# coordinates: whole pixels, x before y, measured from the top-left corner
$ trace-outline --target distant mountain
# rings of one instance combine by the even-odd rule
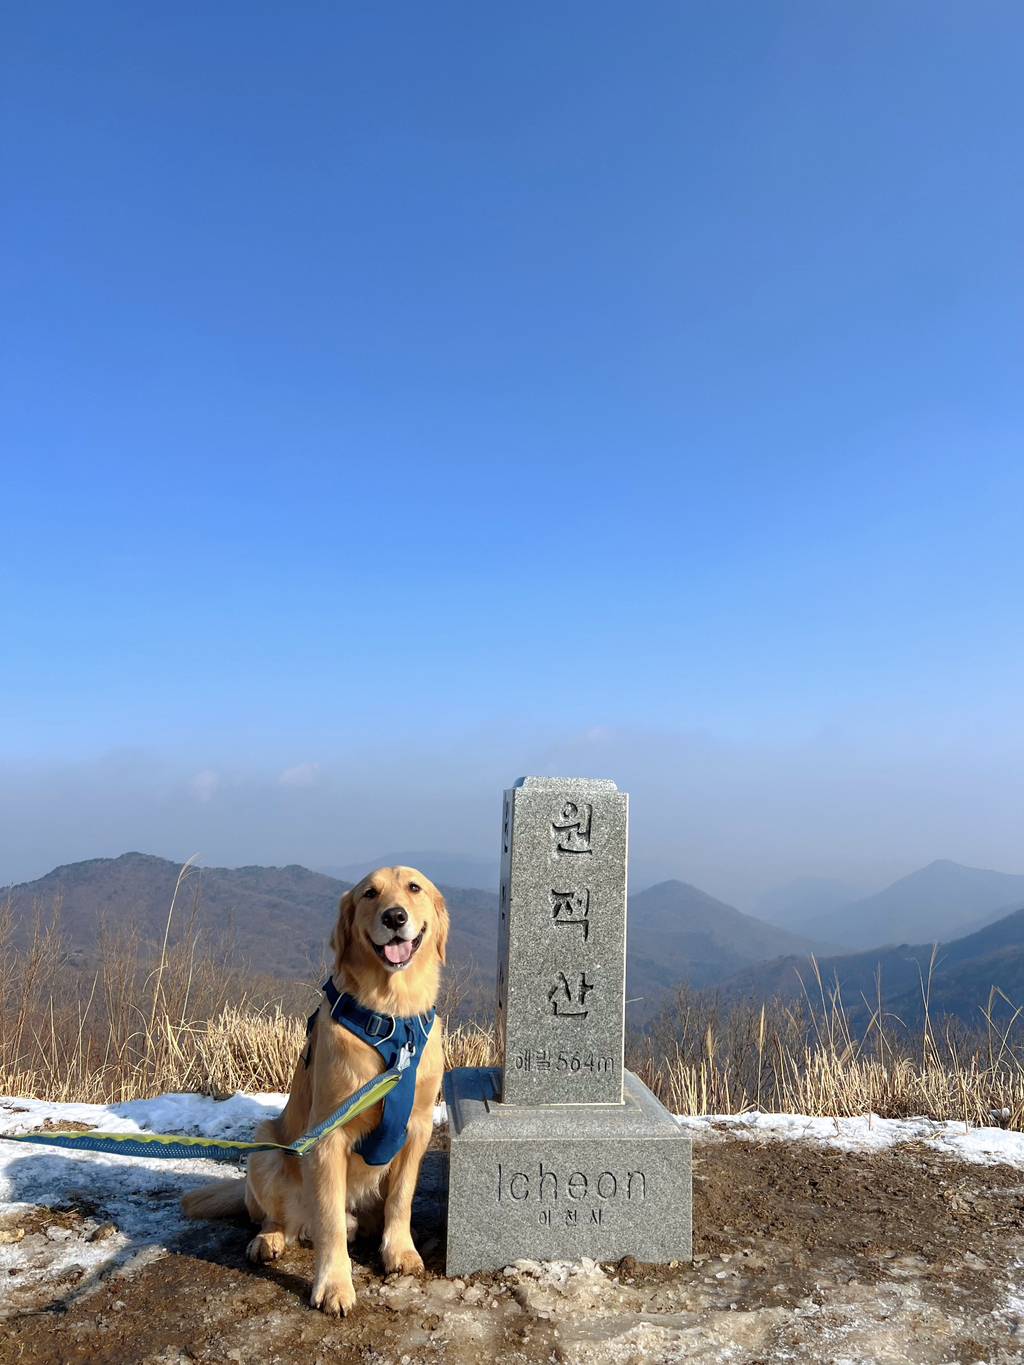
[[[1016,1003],[1024,1003],[1024,906],[979,930],[938,946],[931,981],[929,1007],[933,1015],[954,1014],[975,1025],[982,1022],[980,1008],[987,1004],[990,991],[995,986]],[[933,953],[932,943],[878,947],[860,953],[818,958],[817,966],[827,991],[838,981],[843,1001],[855,1021],[864,1019],[875,1005],[880,985],[885,1010],[908,1024],[920,1019],[923,1013],[922,985],[928,979]],[[724,999],[799,998],[806,987],[813,1000],[817,998],[818,988],[809,959],[804,955],[791,955],[781,959],[748,967],[715,988]]]
[[[822,917],[817,924],[818,935],[857,950],[883,944],[947,942],[999,916],[1006,908],[1024,901],[1024,876],[969,867],[941,859],[901,879],[881,891]]]
[[[356,862],[335,866],[326,866],[319,870],[330,876],[353,884],[377,867],[401,865],[414,867],[426,874],[438,885],[496,889],[499,876],[498,860],[436,851],[405,851],[382,854]]]
[[[715,984],[754,962],[811,951],[816,945],[745,914],[681,881],[666,881],[629,898],[627,990],[636,1018],[652,1012],[682,981],[702,986]],[[350,883],[295,865],[285,867],[195,868],[186,877],[176,905],[171,938],[181,929],[195,901],[202,926],[216,933],[232,930],[240,958],[254,969],[280,977],[308,979],[325,956],[339,898]],[[118,858],[97,859],[59,867],[39,880],[9,889],[18,922],[26,929],[34,904],[48,909],[60,901],[63,925],[75,950],[86,956],[95,952],[101,922],[105,919],[115,929],[133,922],[154,945],[161,939],[180,867],[178,863],[150,855],[130,852]],[[449,978],[486,1017],[493,1008],[497,945],[497,895],[491,891],[442,884],[453,922],[449,943]]]
[[[638,1002],[634,1014],[645,1015],[665,1002],[666,995],[683,982],[698,987],[714,985],[750,964],[785,954],[806,954],[815,950],[814,941],[797,937],[729,906],[687,883],[673,879],[654,886],[629,898],[627,977],[627,998]]]
[[[753,908],[756,915],[791,932],[812,937],[820,936],[823,931],[820,926],[828,920],[832,920],[830,937],[838,944],[844,944],[844,937],[838,933],[833,913],[866,895],[863,887],[855,887],[844,881],[815,877],[803,877],[764,893],[756,900]]]
[[[326,957],[340,898],[351,883],[294,864],[285,867],[195,868],[189,872],[178,895],[172,925],[172,940],[196,903],[202,928],[215,934],[233,933],[239,957],[254,969],[282,977],[308,977]],[[11,887],[7,892],[23,931],[36,904],[46,911],[60,903],[62,925],[74,949],[86,956],[95,951],[102,921],[114,928],[134,923],[145,940],[155,943],[161,939],[181,865],[149,854],[128,853],[116,858],[97,859],[61,866],[36,881]],[[456,971],[471,975],[483,969],[493,977],[496,949],[497,894],[442,886],[452,915],[449,956]]]
[[[187,874],[179,893],[172,922],[172,938],[181,930],[197,895],[202,927],[214,934],[234,933],[240,955],[258,969],[294,976],[319,962],[343,886],[332,879],[297,865],[284,867],[194,868]],[[132,851],[117,858],[101,858],[60,866],[36,881],[12,887],[9,892],[17,918],[24,924],[35,903],[47,910],[59,902],[63,928],[74,948],[86,954],[94,950],[102,921],[114,928],[131,922],[147,940],[155,942],[161,939],[180,870],[178,862]]]

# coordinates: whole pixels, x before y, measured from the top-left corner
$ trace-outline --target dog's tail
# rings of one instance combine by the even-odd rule
[[[181,1201],[186,1217],[193,1219],[228,1218],[240,1216],[247,1212],[245,1196],[246,1178],[229,1178],[213,1182],[185,1194]]]

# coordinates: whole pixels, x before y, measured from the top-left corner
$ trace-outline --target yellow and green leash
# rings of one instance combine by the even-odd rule
[[[320,1123],[289,1144],[266,1142],[251,1142],[190,1136],[147,1133],[113,1133],[96,1130],[82,1132],[57,1130],[14,1135],[0,1134],[0,1140],[128,1156],[174,1159],[240,1160],[250,1153],[264,1151],[282,1151],[299,1157],[304,1156],[333,1131],[344,1126],[382,1100],[400,1081],[404,1067],[394,1066],[365,1084],[346,1099],[341,1106]]]

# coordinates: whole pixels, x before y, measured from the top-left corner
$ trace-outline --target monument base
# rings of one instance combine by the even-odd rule
[[[499,1269],[520,1258],[543,1260],[616,1260],[627,1255],[652,1263],[691,1259],[691,1144],[670,1114],[635,1075],[625,1071],[623,1105],[511,1105],[500,1103],[500,1069],[463,1068],[447,1073],[444,1085],[450,1132],[450,1158],[446,1271],[450,1276]]]

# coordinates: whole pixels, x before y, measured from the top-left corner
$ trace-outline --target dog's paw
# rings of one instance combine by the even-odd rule
[[[415,1248],[410,1246],[404,1249],[400,1248],[382,1248],[382,1259],[386,1273],[407,1274],[418,1276],[423,1275],[425,1271],[423,1260]]]
[[[318,1278],[314,1284],[310,1301],[312,1306],[331,1316],[343,1316],[349,1313],[355,1305],[356,1297],[350,1273],[330,1277]]]
[[[257,1234],[248,1244],[246,1254],[249,1260],[256,1264],[271,1262],[279,1258],[285,1249],[286,1241],[284,1233],[279,1231],[270,1232]]]

